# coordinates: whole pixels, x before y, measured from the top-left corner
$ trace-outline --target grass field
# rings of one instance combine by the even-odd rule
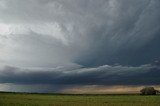
[[[150,96],[132,95],[60,95],[34,94],[27,94],[9,93],[0,93],[0,106],[160,106],[160,96]]]

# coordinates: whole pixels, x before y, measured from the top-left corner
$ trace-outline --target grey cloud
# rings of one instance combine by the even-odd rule
[[[4,44],[5,45],[2,49],[1,55],[0,57],[0,61],[4,60],[3,63],[6,64],[10,64],[16,66],[23,66],[28,67],[26,66],[33,67],[40,67],[38,66],[45,67],[51,67],[63,65],[68,64],[77,64],[75,63],[71,63],[71,60],[73,56],[73,54],[70,54],[69,48],[65,45],[64,45],[56,39],[50,36],[44,36],[40,34],[38,34],[32,31],[30,31],[29,34],[16,34],[9,36],[6,40]]]
[[[41,84],[60,85],[87,85],[108,85],[121,84],[125,85],[129,84],[133,85],[142,84],[142,85],[147,84],[158,84],[159,80],[160,80],[158,76],[159,72],[159,71],[158,67],[150,65],[143,65],[138,67],[124,66],[113,66],[105,65],[100,67],[92,68],[85,68],[76,66],[68,67],[47,68],[22,68],[7,66],[1,68],[0,78],[0,82],[3,83],[23,84]]]
[[[119,85],[124,84],[128,85],[149,84],[159,84],[160,79],[159,77],[160,73],[158,68],[160,64],[160,36],[159,38],[160,30],[160,1],[158,0],[79,0],[5,0],[0,0],[0,65],[2,68],[0,70],[0,83],[25,84],[31,85],[37,84],[41,86],[47,84],[52,85],[45,89],[54,88],[53,86],[68,85]],[[5,67],[3,67],[4,65],[9,65]],[[35,67],[41,67],[39,68],[33,68]]]
[[[125,65],[138,65],[151,63],[152,61],[150,58],[155,58],[154,55],[150,54],[148,59],[144,60],[143,58],[138,57],[140,61],[137,63],[138,60],[133,60],[138,56],[131,56],[129,51],[136,52],[142,52],[138,50],[147,46],[150,42],[151,46],[157,36],[158,38],[160,26],[158,22],[160,18],[159,11],[160,9],[159,4],[160,4],[159,0],[133,0],[135,1],[127,0],[105,0],[99,1],[93,0],[89,1],[83,0],[68,0],[70,1],[62,0],[49,0],[45,1],[39,0],[26,0],[28,1],[21,0],[17,0],[13,1],[9,0],[2,0],[1,3],[3,9],[0,9],[1,22],[8,24],[18,25],[22,26],[26,30],[31,30],[33,33],[28,32],[32,39],[36,36],[38,36],[30,42],[30,51],[38,50],[38,46],[34,48],[35,43],[38,40],[43,40],[45,39],[47,43],[49,43],[48,47],[44,47],[43,43],[35,45],[41,45],[41,51],[37,51],[36,54],[38,54],[43,51],[46,51],[46,53],[42,54],[38,57],[47,57],[59,58],[53,61],[67,60],[66,62],[78,64],[82,64],[84,66],[96,66],[108,64],[112,64],[119,63]],[[47,25],[54,24],[55,22],[58,26],[60,31],[57,35],[53,32],[54,28],[47,27]],[[28,36],[26,33],[22,34],[23,39],[28,39],[24,36]],[[35,60],[39,61],[36,56],[34,57],[30,55]],[[57,42],[57,37],[62,40]],[[23,43],[26,44],[26,40],[22,40]],[[157,47],[153,50],[157,49],[158,53],[160,51]],[[45,34],[45,38],[40,36]],[[49,53],[50,50],[55,52]],[[37,31],[36,27],[40,27]],[[55,35],[51,37],[47,35]],[[141,54],[145,54],[146,50]],[[59,45],[60,41],[63,44]],[[123,56],[124,52],[127,55]],[[8,38],[13,39],[12,36]],[[62,46],[66,44],[69,46]],[[49,39],[54,39],[52,41]],[[11,42],[13,43],[17,41]],[[22,45],[21,43],[18,45]]]

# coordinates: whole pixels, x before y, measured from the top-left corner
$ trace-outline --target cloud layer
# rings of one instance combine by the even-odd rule
[[[73,85],[71,84],[80,85],[111,85],[122,84],[126,85],[147,84],[159,84],[160,79],[158,78],[160,61],[160,36],[159,38],[160,30],[160,1],[158,0],[103,0],[99,1],[95,0],[42,0],[0,0],[0,68],[0,83],[27,84],[42,84]]]
[[[155,84],[159,84],[159,70],[160,69],[155,66],[149,65],[145,65],[137,67],[125,66],[114,66],[104,65],[106,66],[102,66],[94,68],[71,67],[67,68],[67,67],[48,68],[28,68],[24,69],[16,67],[4,66],[0,71],[0,83],[5,83],[24,84],[42,84],[61,85],[110,85],[136,85]]]
[[[159,33],[160,26],[158,22],[160,18],[159,12],[160,8],[159,6],[160,2],[157,0],[136,0],[132,1],[122,0],[103,0],[99,2],[94,0],[90,1],[81,1],[77,0],[75,1],[71,0],[67,1],[62,0],[58,1],[52,1],[48,0],[44,1],[39,0],[31,1],[32,0],[25,1],[17,0],[13,1],[9,0],[1,0],[0,18],[0,24],[1,30],[0,34],[1,40],[0,47],[1,45],[1,55],[0,60],[7,64],[21,66],[19,65],[34,66],[56,66],[60,64],[77,63],[81,65],[88,66],[96,66],[108,64],[113,64],[117,63],[125,65],[138,65],[147,64],[154,61],[154,58],[159,58],[159,47],[155,46],[159,44],[154,45],[155,39],[158,39],[158,43],[160,38],[158,37]],[[147,54],[146,59],[143,55],[150,51],[152,46],[154,52]],[[42,59],[45,62],[40,63]]]

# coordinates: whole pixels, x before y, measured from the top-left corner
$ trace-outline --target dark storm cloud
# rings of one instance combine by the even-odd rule
[[[0,68],[0,83],[27,84],[46,84],[65,85],[69,84],[82,85],[92,84],[101,85],[126,84],[130,85],[133,84],[159,84],[160,79],[159,78],[160,48],[160,36],[159,38],[160,30],[160,1],[158,0],[82,0],[8,0],[0,0]],[[144,65],[149,64],[151,65]]]
[[[159,84],[160,79],[159,78],[159,69],[155,66],[149,65],[145,65],[137,67],[125,66],[112,66],[104,65],[106,66],[102,66],[94,68],[83,68],[79,67],[69,68],[65,67],[61,67],[44,69],[39,68],[29,69],[22,69],[17,67],[13,67],[7,66],[1,69],[0,80],[1,83],[5,83],[24,84],[41,84],[60,85],[67,85],[65,84],[72,85],[108,85],[121,84],[125,85],[130,84],[135,85],[140,84],[144,85],[145,84]]]
[[[147,64],[154,61],[154,59],[152,59],[160,56],[154,54],[159,54],[160,50],[158,46],[160,38],[159,37],[160,24],[158,23],[160,18],[160,15],[158,11],[160,10],[160,6],[158,6],[160,3],[159,1],[151,1],[153,0],[145,1],[133,1],[121,0],[123,1],[118,1],[118,5],[116,5],[116,11],[112,11],[112,15],[107,15],[104,13],[106,16],[104,20],[104,24],[100,24],[103,26],[95,26],[89,35],[92,36],[92,41],[89,51],[80,59],[80,63],[86,65],[92,66],[96,65],[111,64],[118,63],[128,65],[134,65]],[[111,21],[113,23],[111,24],[107,24]],[[112,16],[110,18],[106,17],[108,16]],[[106,21],[106,20],[110,20],[110,21]],[[85,59],[82,58],[84,57]]]
[[[32,43],[30,41],[29,51],[33,51],[41,57],[47,58],[49,57],[58,58],[52,61],[53,63],[57,60],[59,64],[64,64],[63,60],[67,63],[79,64],[85,66],[99,66],[103,65],[108,64],[137,65],[149,64],[157,59],[154,58],[159,58],[160,56],[158,55],[160,50],[158,46],[159,44],[154,45],[155,39],[159,39],[155,42],[159,42],[160,26],[159,22],[160,20],[160,16],[159,12],[160,8],[160,0],[133,0],[135,1],[127,0],[103,0],[99,1],[93,0],[53,0],[55,1],[49,0],[44,1],[42,0],[13,0],[1,0],[0,5],[0,15],[1,19],[0,20],[3,24],[10,25],[8,32],[7,31],[1,32],[1,36],[7,34],[7,36],[12,42],[7,40],[3,42],[9,42],[9,44],[3,43],[0,45],[5,45],[6,53],[12,54],[12,51],[16,57],[19,53],[15,52],[15,49],[22,49],[23,46],[19,47],[21,43],[17,44],[18,48],[17,47],[7,46],[11,43],[17,43],[16,40],[23,38],[27,38],[24,36],[28,36],[35,38]],[[51,51],[57,51],[52,54],[43,46],[41,47],[41,51],[46,51],[46,54],[39,54],[34,45],[39,45],[33,42],[38,40],[44,40],[44,39]],[[7,61],[8,58],[4,59],[0,59],[4,61],[6,60],[6,64],[15,65],[19,65],[20,61],[14,62],[14,64]],[[21,51],[21,55],[20,59],[25,61],[24,57],[26,57],[25,50]],[[38,62],[40,60],[35,56],[29,55],[30,60],[34,60]],[[148,53],[151,46],[154,53]],[[27,44],[28,40],[22,40],[22,43],[26,44]],[[46,65],[38,64],[40,68],[41,67]],[[147,53],[146,58],[143,55]],[[47,66],[53,67],[52,64]],[[11,60],[16,61],[16,59],[10,59]],[[18,34],[22,35],[20,38]],[[50,61],[45,64],[49,64]],[[34,36],[37,35],[36,39]],[[46,37],[41,37],[43,35]],[[43,41],[42,43],[40,45],[43,45]],[[14,35],[15,37],[11,37]],[[15,39],[13,38],[18,37]],[[148,47],[146,46],[151,45]]]

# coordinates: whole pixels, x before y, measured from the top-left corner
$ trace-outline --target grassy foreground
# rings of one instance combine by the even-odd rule
[[[34,94],[26,94],[8,93],[0,93],[0,106],[160,106],[160,96],[150,96],[132,95],[52,95]]]

